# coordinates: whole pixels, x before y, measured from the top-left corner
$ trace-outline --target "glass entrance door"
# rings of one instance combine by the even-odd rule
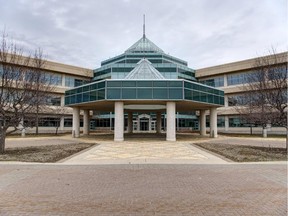
[[[149,119],[143,118],[141,119],[140,120],[140,131],[148,131],[149,129]]]

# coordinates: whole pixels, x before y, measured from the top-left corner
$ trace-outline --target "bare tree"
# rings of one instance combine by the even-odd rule
[[[44,69],[46,65],[46,61],[43,54],[43,49],[42,51],[39,47],[34,53],[33,58],[33,75],[35,78],[35,88],[36,93],[35,98],[35,121],[36,135],[38,135],[39,131],[39,116],[40,112],[45,110],[47,106],[47,98],[53,95],[52,94],[52,93],[55,89],[54,81],[54,77],[52,73],[43,73],[43,69]]]
[[[53,113],[52,118],[53,116],[56,120],[54,127],[55,127],[55,135],[58,135],[58,132],[61,125],[61,119],[68,115],[69,113],[68,108],[69,110],[69,108],[61,106],[50,106],[48,107],[47,105],[46,110],[46,112],[51,113]],[[50,116],[51,118],[51,115]]]
[[[35,125],[35,112],[38,102],[44,98],[47,93],[52,89],[48,86],[52,83],[45,77],[45,73],[39,73],[43,65],[39,63],[42,62],[42,55],[40,55],[39,51],[35,51],[34,56],[30,54],[24,54],[24,50],[12,41],[10,41],[4,31],[2,35],[0,45],[0,123],[0,153],[5,153],[5,140],[7,134],[17,131],[22,124],[23,127]]]
[[[288,137],[287,124],[287,56],[287,52],[277,54],[273,48],[269,56],[263,56],[256,59],[251,73],[247,73],[246,77],[246,81],[243,87],[244,92],[242,97],[241,106],[236,106],[236,110],[240,113],[242,117],[247,123],[261,125],[263,129],[263,136],[267,136],[267,126],[270,125],[281,127],[285,127],[287,135]]]

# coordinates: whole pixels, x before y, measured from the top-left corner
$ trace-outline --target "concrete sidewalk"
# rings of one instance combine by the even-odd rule
[[[167,142],[151,141],[147,142],[143,141],[134,142],[128,141],[123,142],[103,142],[88,151],[71,158],[63,162],[65,164],[227,164],[228,162],[218,157],[206,152],[199,149],[193,146],[188,143],[182,142]]]

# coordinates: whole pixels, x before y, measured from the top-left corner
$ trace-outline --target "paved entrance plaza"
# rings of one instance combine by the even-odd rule
[[[27,138],[22,140],[14,138],[8,139],[7,146],[15,147],[15,145],[26,146],[33,141],[33,145],[44,145],[44,139],[50,144],[66,144],[78,142],[96,142],[98,145],[67,160],[54,164],[28,164],[23,163],[13,164],[5,162],[0,162],[0,215],[91,215],[134,215],[167,215],[171,216],[178,215],[249,215],[254,216],[287,215],[287,163],[237,164],[226,161],[190,145],[192,142],[207,142],[207,138],[195,136],[193,141],[185,134],[177,136],[178,142],[165,142],[165,136],[146,135],[146,139],[141,135],[128,136],[125,142],[113,142],[113,134],[107,135],[96,134],[78,139],[72,139],[68,137],[55,138]],[[219,137],[218,141],[232,142],[237,145],[235,139],[229,140]],[[275,138],[275,145],[279,144]]]
[[[177,165],[145,165],[140,165],[21,165],[1,165],[0,174],[0,215],[36,215],[95,215],[100,216],[117,215],[126,216],[151,215],[162,216],[167,215],[171,216],[184,215],[217,215],[282,216],[287,216],[287,170],[286,165]]]
[[[228,162],[191,145],[191,141],[185,141],[171,142],[163,141],[164,137],[154,134],[146,135],[146,138],[143,134],[129,135],[126,142],[117,142],[109,141],[109,136],[107,140],[99,140],[99,145],[91,149],[86,152],[67,160],[62,163],[67,164],[146,164],[144,163],[151,164],[225,164]]]

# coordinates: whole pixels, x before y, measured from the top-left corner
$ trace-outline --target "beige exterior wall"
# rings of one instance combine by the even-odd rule
[[[241,61],[214,66],[205,68],[199,69],[196,70],[196,78],[205,78],[213,76],[213,77],[218,75],[237,72],[248,70],[254,67],[257,58],[252,58],[254,59],[249,59]],[[280,62],[278,63],[283,63],[287,62],[287,57],[288,53],[287,52],[283,52],[276,55],[284,62]]]
[[[239,95],[244,91],[243,84],[235,85],[227,85],[227,74],[238,74],[247,72],[253,70],[255,67],[255,63],[258,58],[252,58],[254,59],[249,59],[241,61],[220,65],[204,68],[196,70],[195,77],[201,81],[204,80],[220,77],[224,77],[224,86],[218,88],[224,91],[225,95],[225,106],[217,109],[218,111],[218,116],[225,116],[226,119],[232,116],[237,116],[238,114],[234,106],[228,106],[228,97],[234,95]],[[251,132],[249,128],[243,128],[235,127],[237,128],[229,127],[227,120],[225,128],[219,128],[219,131],[224,132],[247,133]],[[287,63],[288,59],[288,52],[285,52],[277,54],[277,60],[281,60],[277,63]],[[282,128],[271,128],[269,133],[284,133],[286,129]],[[259,133],[263,130],[261,128],[252,129]],[[271,62],[273,59],[271,56]],[[227,127],[229,130],[227,132]]]
[[[76,79],[85,80],[89,80],[93,78],[93,70],[85,68],[64,64],[51,61],[46,61],[44,68],[40,70],[42,70],[45,72],[61,75],[62,79],[62,83],[58,86],[53,89],[53,95],[61,97],[61,104],[62,108],[58,109],[60,107],[54,106],[50,106],[49,109],[45,110],[41,113],[42,117],[51,117],[53,118],[57,116],[61,117],[63,119],[64,116],[72,119],[72,108],[68,107],[64,107],[64,92],[72,87],[65,86],[65,81],[68,77],[72,77]],[[53,133],[57,129],[54,127],[39,127],[39,132],[44,133]],[[59,133],[67,131],[71,131],[71,127],[59,127]],[[27,128],[26,131],[28,133],[34,133],[36,128]],[[22,61],[24,65],[26,57],[21,57],[19,62],[20,66]]]

